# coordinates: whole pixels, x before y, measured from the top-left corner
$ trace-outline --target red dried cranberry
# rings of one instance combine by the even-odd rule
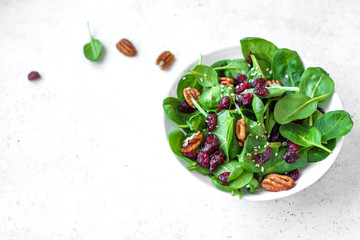
[[[207,134],[206,139],[202,148],[201,151],[206,153],[209,154],[210,154],[215,151],[215,149],[219,146],[220,142],[217,137],[216,135],[212,134]]]
[[[280,128],[280,124],[276,123],[272,129],[270,134],[269,141],[270,142],[282,142],[286,140],[280,133],[279,128]]]
[[[201,166],[206,168],[210,166],[210,158],[208,154],[204,152],[200,152],[197,157],[197,161],[199,164]]]
[[[250,55],[253,53],[250,51],[249,50],[249,55],[246,59],[245,61],[249,64],[250,64],[251,68],[253,65],[253,63]]]
[[[325,112],[323,108],[319,107],[317,107],[317,110],[323,114],[325,114]]]
[[[245,82],[247,80],[247,76],[240,73],[234,78],[234,85],[236,86],[241,83]]]
[[[297,181],[299,179],[300,175],[299,170],[297,169],[294,170],[290,172],[285,174],[287,175],[293,179],[295,181]]]
[[[193,160],[197,159],[197,154],[198,156],[197,152],[191,151],[189,152],[187,152],[183,153],[183,156]]]
[[[261,87],[256,87],[253,92],[255,94],[258,96],[263,97],[265,97],[269,95],[269,90],[267,88]]]
[[[225,96],[221,98],[219,102],[219,104],[217,108],[218,112],[222,111],[224,109],[229,109],[230,107],[230,97],[226,96]]]
[[[293,151],[290,151],[289,149],[285,151],[281,156],[285,161],[285,162],[289,163],[293,163],[300,159],[300,155],[297,153]]]
[[[217,150],[219,151],[215,151],[210,157],[210,167],[209,172],[212,173],[219,165],[223,164],[226,159],[226,155],[224,154],[223,150]]]
[[[195,109],[194,109],[188,105],[188,103],[184,101],[185,102],[180,102],[178,106],[178,110],[185,113],[190,113],[194,112]]]
[[[234,88],[234,92],[235,94],[239,94],[241,93],[250,86],[249,85],[247,82],[244,82],[239,84]]]
[[[254,154],[254,160],[259,164],[261,164],[269,160],[270,160],[271,153],[273,149],[271,148],[273,147],[268,147],[265,152],[261,153],[258,153]]]
[[[221,185],[225,186],[229,186],[230,185],[226,182],[222,182]]]
[[[206,123],[208,127],[208,131],[211,132],[214,130],[215,130],[217,121],[217,115],[215,114],[208,114],[207,116]]]
[[[40,76],[38,72],[34,71],[30,72],[28,75],[28,79],[31,80],[35,80],[40,78]]]
[[[262,87],[266,84],[266,80],[263,78],[259,78],[252,81],[252,87],[254,88],[258,87]]]
[[[235,96],[235,100],[236,104],[238,104],[240,106],[247,106],[251,104],[253,99],[253,94],[251,93],[245,93],[247,94],[243,94],[237,95]]]
[[[221,174],[220,174],[217,179],[224,183],[227,182],[227,181],[229,177],[231,172],[225,172]]]
[[[287,142],[287,147],[288,147],[290,151],[294,151],[298,150],[300,146],[290,141]]]

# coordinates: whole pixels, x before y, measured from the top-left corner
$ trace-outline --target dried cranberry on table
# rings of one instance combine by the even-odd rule
[[[191,113],[195,111],[196,110],[192,108],[188,103],[184,101],[185,102],[180,102],[178,106],[178,110],[185,113]]]
[[[217,122],[217,115],[215,114],[208,114],[207,117],[206,122],[208,129],[209,132],[211,132],[215,130]]]
[[[289,163],[293,163],[300,159],[300,155],[294,151],[292,151],[288,149],[288,150],[285,151],[281,156],[284,160],[285,162]]]
[[[269,95],[269,90],[267,88],[263,87],[256,87],[253,92],[255,94],[258,96],[263,97],[265,97]]]
[[[40,77],[39,73],[37,71],[33,71],[29,73],[28,76],[28,80],[32,80],[30,81],[35,80],[40,78]]]
[[[226,155],[224,153],[222,149],[215,151],[210,157],[210,167],[209,172],[211,173],[220,165],[224,163],[226,159]]]
[[[259,164],[261,164],[271,159],[270,158],[273,148],[272,150],[272,147],[268,147],[265,152],[262,153],[258,153],[254,154],[254,160]]]
[[[240,73],[234,78],[234,85],[236,86],[241,83],[243,83],[247,80],[247,76]]]
[[[222,111],[224,109],[229,109],[230,107],[230,98],[229,96],[225,96],[221,98],[219,102],[219,104],[217,108],[218,112]]]
[[[245,94],[236,95],[235,97],[235,100],[236,104],[240,106],[245,106],[243,107],[250,105],[252,102],[253,98],[253,94],[251,93],[247,93]]]
[[[250,85],[246,82],[243,82],[239,84],[234,88],[234,93],[237,94],[239,94],[246,90],[249,86]]]
[[[183,156],[193,160],[197,159],[197,157],[198,153],[194,151],[189,151],[191,152],[185,152],[184,151]]]
[[[210,159],[209,154],[208,154],[204,152],[200,152],[197,157],[197,161],[199,164],[201,166],[206,168],[210,166]]]
[[[290,172],[286,173],[286,175],[290,177],[295,181],[297,181],[299,179],[300,175],[299,171],[300,170],[296,169]]]
[[[225,172],[221,174],[220,174],[217,179],[224,183],[227,182],[227,181],[229,177],[231,172]]]
[[[220,142],[215,134],[207,134],[206,137],[204,144],[201,150],[201,151],[206,153],[209,154],[213,153],[216,149],[219,146]]]

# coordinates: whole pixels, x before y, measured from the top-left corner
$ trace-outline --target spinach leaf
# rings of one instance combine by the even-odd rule
[[[281,86],[277,84],[271,84],[269,85],[271,86],[266,88],[269,90],[269,95],[268,95],[265,97],[260,97],[263,98],[267,98],[278,97],[282,95],[286,92],[288,91],[291,92],[299,92],[300,89],[297,87],[287,87]],[[253,93],[254,89],[255,88],[249,88],[251,89],[247,89],[242,93]]]
[[[322,149],[316,147],[312,147],[308,152],[308,157],[307,161],[310,162],[318,162],[323,160],[329,156],[330,154],[330,153]],[[331,150],[332,150],[335,148],[336,144],[336,139],[332,139],[328,141],[327,144],[324,144],[325,147]]]
[[[252,108],[255,114],[256,118],[259,123],[263,123],[264,117],[264,111],[265,113],[264,105],[261,99],[256,95],[254,95],[253,98],[252,104]]]
[[[327,97],[329,95],[327,94],[315,98],[311,98],[307,96],[300,93],[295,93],[284,96],[276,103],[274,110],[275,121],[281,124],[286,124],[293,121],[306,118],[313,114],[317,109],[317,105],[319,101]]]
[[[210,66],[210,67],[215,69],[219,77],[225,76],[224,75],[224,70],[221,68],[227,65],[231,60],[225,59],[227,60],[221,60],[214,63]]]
[[[265,78],[267,79],[271,79],[271,74],[269,73],[269,69],[271,69],[271,63],[276,51],[278,48],[272,43],[264,39],[252,37],[247,37],[249,38],[244,38],[240,40],[242,51],[244,58],[248,58],[250,50],[254,55],[255,55],[261,69],[264,70]]]
[[[325,74],[329,76],[329,73],[324,70],[323,68],[319,67],[313,67],[316,69]]]
[[[209,175],[210,173],[209,174],[209,169],[207,168],[201,167],[197,162],[193,165],[191,165],[187,167],[189,171],[196,171],[204,175]]]
[[[253,63],[253,67],[250,70],[247,75],[248,79],[248,82],[250,79],[265,78],[265,75],[263,70],[262,70],[260,65],[258,61],[257,60],[256,56],[252,54],[249,55]]]
[[[86,58],[91,61],[98,61],[101,56],[102,50],[103,52],[103,47],[100,41],[96,39],[93,38],[91,34],[90,29],[89,22],[88,25],[88,30],[90,38],[90,42],[84,45],[83,51]]]
[[[187,88],[188,87],[196,88],[201,94],[203,89],[203,88],[196,80],[193,74],[187,74],[183,76],[178,83],[177,88],[177,96],[180,102],[185,101],[183,94],[183,89]]]
[[[216,108],[219,104],[220,99],[224,96],[228,96],[231,97],[231,93],[233,93],[234,89],[233,84],[228,87],[222,84],[218,84],[218,85],[212,87],[205,90],[200,96],[198,100],[205,108],[211,109]]]
[[[218,115],[217,120],[217,124],[218,126],[212,133],[216,135],[218,138],[220,142],[219,148],[221,148],[225,153],[227,157],[228,155],[227,162],[231,156],[229,155],[229,151],[231,143],[233,139],[234,132],[235,118],[231,115],[229,110],[224,110]]]
[[[243,171],[239,177],[234,180],[230,182],[228,182],[229,186],[225,186],[221,184],[222,182],[218,180],[216,176],[213,176],[211,179],[212,183],[219,189],[223,191],[233,191],[241,188],[248,184],[252,179],[253,177],[253,173],[247,171]]]
[[[240,176],[240,175],[243,171],[243,170],[240,166],[239,162],[235,160],[234,160],[227,163],[220,165],[213,173],[214,176],[216,176],[216,178],[221,174],[225,172],[230,172],[227,182],[229,182],[235,179]]]
[[[185,113],[181,112],[178,110],[178,106],[180,102],[177,98],[169,97],[163,100],[163,108],[167,117],[172,121],[177,124],[180,125],[185,125],[188,119],[193,115],[197,114],[199,112],[195,111],[194,113]]]
[[[272,113],[271,111],[267,117],[266,116],[265,123],[265,129],[267,134],[270,135],[271,131],[275,125],[276,123],[274,115],[273,111]]]
[[[263,135],[255,135],[249,134],[251,135],[247,135],[247,138],[244,144],[242,152],[238,155],[238,159],[241,167],[246,170],[255,173],[260,173],[261,171],[261,167],[254,161],[254,154],[263,152],[266,148],[267,146],[267,142]]]
[[[353,126],[353,122],[349,113],[343,110],[338,110],[336,111],[331,111],[326,113],[317,121],[316,122],[314,126],[319,129],[322,135],[322,141],[328,141],[328,140],[344,136],[350,132]]]
[[[302,93],[310,97],[311,98],[317,97],[328,93],[328,97],[321,99],[320,102],[322,101],[326,101],[333,93],[335,85],[333,81],[327,74],[320,70],[316,68],[310,67],[311,68],[307,68],[301,77],[300,82],[300,93]]]
[[[287,123],[289,124],[281,125],[280,128],[280,134],[284,137],[293,142],[301,146],[306,147],[310,147],[315,146],[324,150],[330,153],[332,152],[321,144],[321,132],[315,127],[310,128],[306,128],[299,124],[293,123]]]
[[[196,65],[193,70],[188,70],[189,72],[193,74],[196,80],[201,86],[206,87],[211,87],[216,85],[219,84],[218,75],[216,71],[212,68],[208,66],[204,65]]]
[[[275,54],[272,61],[272,67],[273,79],[279,80],[284,86],[288,86],[297,87],[299,84],[300,78],[304,71],[304,67],[300,58],[297,52],[288,49],[282,48],[284,49],[278,49]]]
[[[256,189],[260,188],[260,184],[256,177],[253,177],[251,181],[247,184],[249,185],[248,192],[252,194],[255,193]]]
[[[273,148],[273,152],[271,156],[271,159],[263,164],[261,165],[264,167],[264,171],[258,174],[260,176],[264,176],[271,173],[278,173],[280,174],[292,171],[296,169],[302,168],[306,167],[308,156],[308,148],[303,148],[298,150],[297,152],[300,156],[300,159],[293,163],[288,163],[284,161],[281,156],[286,150],[286,148],[282,147],[279,149]]]
[[[308,128],[313,126],[313,123],[316,123],[323,115],[320,111],[316,110],[310,117],[303,120],[301,124],[305,127]],[[312,122],[312,123],[310,122],[311,120]]]
[[[229,60],[227,65],[216,69],[224,69],[224,75],[225,77],[229,77],[233,79],[240,73],[244,75],[246,75],[249,70],[249,67],[247,62],[243,59],[237,59],[233,60]]]
[[[190,117],[186,122],[189,127],[191,131],[197,131],[195,132],[202,130],[207,127],[206,126],[205,118],[202,114],[198,114]]]

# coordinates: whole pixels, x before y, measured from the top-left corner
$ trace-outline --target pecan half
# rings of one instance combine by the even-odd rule
[[[134,56],[136,54],[136,50],[135,48],[130,41],[126,39],[121,39],[116,45],[117,49],[122,53],[127,56]]]
[[[158,57],[156,61],[156,65],[159,65],[163,71],[164,70],[166,69],[173,63],[174,59],[174,55],[169,51],[165,51]]]
[[[182,148],[179,150],[184,153],[185,152],[189,152],[195,150],[201,143],[203,139],[203,137],[200,131],[185,139],[183,142]]]
[[[241,141],[237,139],[237,142],[240,147],[243,147],[244,146],[244,142]]]
[[[196,108],[194,104],[192,103],[191,98],[194,98],[197,102],[200,95],[200,93],[196,88],[188,87],[184,89],[183,88],[183,93],[185,100],[188,104],[190,106],[193,108]]]
[[[275,192],[284,190],[288,190],[294,187],[295,182],[294,181],[291,177],[285,175],[275,174],[269,174],[265,176],[261,183],[261,186],[265,189],[269,191],[273,191]]]
[[[244,143],[246,140],[246,132],[245,123],[245,119],[239,119],[236,124],[235,129],[235,133],[238,140]],[[241,146],[240,143],[239,145]]]
[[[234,81],[232,78],[226,77],[222,77],[220,78],[219,79],[219,83],[224,85],[228,87],[235,82]]]
[[[265,83],[270,84],[277,84],[281,86],[282,86],[281,82],[278,80],[269,80]]]

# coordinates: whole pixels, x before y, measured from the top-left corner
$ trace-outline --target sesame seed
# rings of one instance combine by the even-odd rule
[[[261,167],[261,172],[264,172],[264,167]]]
[[[256,135],[255,138],[258,139],[258,135]]]
[[[275,156],[278,156],[278,153],[275,153]]]
[[[285,75],[286,78],[288,78],[288,75]]]

